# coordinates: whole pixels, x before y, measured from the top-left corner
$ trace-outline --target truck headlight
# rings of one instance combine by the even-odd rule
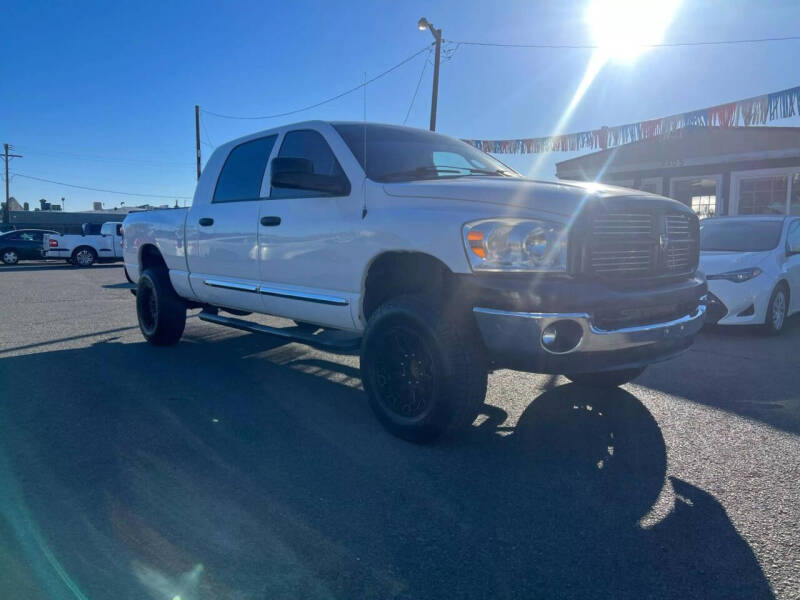
[[[566,233],[563,224],[540,220],[509,218],[497,218],[477,221],[465,224],[463,232],[464,241],[471,266],[474,271],[507,271],[562,272],[566,271]]]
[[[734,282],[739,283],[747,281],[757,276],[763,272],[760,268],[756,267],[734,271],[711,275],[706,276],[708,280],[723,279]]]

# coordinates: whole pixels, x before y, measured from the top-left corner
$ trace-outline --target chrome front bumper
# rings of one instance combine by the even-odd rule
[[[601,371],[636,367],[671,358],[687,349],[704,323],[706,308],[701,302],[695,312],[670,321],[606,331],[597,327],[588,313],[539,313],[513,312],[477,307],[473,309],[476,321],[491,359],[496,366],[543,373],[572,373]],[[571,332],[580,331],[580,338],[574,346],[564,351],[549,350],[542,338],[548,327],[568,322]]]

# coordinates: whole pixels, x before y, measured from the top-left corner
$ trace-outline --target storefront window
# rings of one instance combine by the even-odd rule
[[[784,176],[771,176],[744,178],[740,181],[738,214],[785,214],[787,193],[788,177]]]
[[[714,216],[716,213],[717,195],[718,197],[717,184],[717,179],[713,177],[699,177],[695,178],[679,179],[671,181],[671,192],[670,196],[674,199],[682,202],[693,209],[699,216],[703,217]]]
[[[703,195],[699,196],[692,196],[691,201],[691,208],[700,218],[704,218],[714,216],[716,213],[716,196],[710,195]]]

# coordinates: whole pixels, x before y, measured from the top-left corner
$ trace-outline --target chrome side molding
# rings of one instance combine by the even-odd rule
[[[260,286],[259,292],[262,294],[277,297],[302,300],[323,304],[341,306],[346,306],[350,303],[344,298],[320,294],[285,290],[264,286]]]
[[[210,287],[255,293],[283,298],[306,301],[329,305],[340,306],[346,306],[350,303],[346,298],[314,293],[294,291],[250,284],[212,279],[206,279],[202,282]]]
[[[247,284],[235,282],[212,279],[205,279],[203,284],[213,287],[232,290],[250,292],[258,292],[258,286],[251,284]]]

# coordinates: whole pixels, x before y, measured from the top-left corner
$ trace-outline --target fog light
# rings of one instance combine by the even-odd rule
[[[543,348],[549,352],[556,354],[561,354],[569,352],[575,349],[582,339],[583,331],[581,327],[576,321],[568,320],[561,320],[550,324],[543,330],[541,337],[541,344]]]

